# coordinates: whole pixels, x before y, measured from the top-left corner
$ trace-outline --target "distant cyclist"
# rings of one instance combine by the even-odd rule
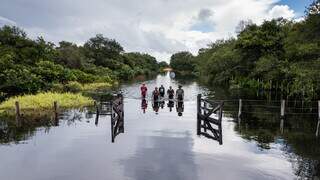
[[[171,85],[167,91],[168,96],[169,100],[174,98],[174,88],[173,90]]]
[[[159,89],[160,97],[163,98],[165,94],[165,89],[163,85],[161,85]]]
[[[141,94],[142,98],[146,98],[147,90],[147,86],[146,88],[145,84],[142,84],[141,89],[140,87],[141,91]]]
[[[183,101],[184,97],[184,90],[183,90],[181,85],[179,85],[179,87],[176,91],[176,97],[178,101]]]

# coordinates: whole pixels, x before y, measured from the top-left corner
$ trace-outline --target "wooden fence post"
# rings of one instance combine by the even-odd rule
[[[201,94],[198,94],[197,99],[197,135],[198,135],[202,134],[200,133],[201,131],[201,122],[200,118],[201,112]]]
[[[96,101],[94,101],[94,106],[96,110],[96,116],[95,121],[95,125],[98,125],[99,117],[99,108]]]
[[[320,121],[320,117],[318,120],[316,132],[316,137],[320,136],[319,135]]]
[[[282,135],[284,131],[284,120],[285,119],[281,118],[280,123],[280,131]]]
[[[124,99],[123,94],[120,94],[121,101],[121,105],[122,117],[122,124],[120,132],[123,133],[124,133]]]
[[[21,124],[21,120],[20,115],[21,117],[20,112],[20,106],[18,101],[16,101],[15,104],[16,120],[17,127],[18,126],[22,125]]]
[[[285,114],[285,100],[281,100],[281,113],[280,111],[281,115],[281,118],[284,118]]]
[[[219,133],[219,143],[221,146],[223,142],[222,141],[222,124],[223,110],[223,102],[220,103],[219,118],[219,125],[218,126],[220,135]]]
[[[320,119],[320,99],[318,102],[318,119]]]
[[[58,102],[56,101],[55,100],[53,105],[54,107],[54,122],[57,127],[59,124],[58,109]]]
[[[319,133],[320,129],[319,131],[320,125],[320,99],[318,102],[318,120],[316,132],[316,137],[320,136],[319,135]]]
[[[238,118],[240,118],[242,113],[242,99],[239,99],[239,105]]]

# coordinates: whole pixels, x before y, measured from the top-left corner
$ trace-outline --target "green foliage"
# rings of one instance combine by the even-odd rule
[[[90,59],[92,59],[94,64],[99,66],[110,67],[108,68],[113,69],[117,68],[117,64],[119,63],[121,57],[120,54],[124,51],[122,46],[119,43],[112,39],[109,39],[102,36],[104,35],[99,34],[92,38],[84,44],[84,49],[86,56]]]
[[[53,43],[47,42],[41,37],[35,40],[29,39],[24,31],[16,27],[4,26],[0,28],[0,93],[1,97],[25,93],[34,93],[51,89],[58,91],[67,89],[71,91],[77,91],[85,87],[80,88],[81,84],[89,83],[93,86],[86,86],[90,89],[107,85],[116,84],[116,80],[128,80],[133,78],[138,75],[148,75],[159,71],[159,67],[155,58],[147,54],[135,53],[125,53],[121,45],[115,40],[106,38],[101,35],[91,38],[82,46],[78,46],[70,42],[63,41],[59,43],[59,47],[55,47]],[[66,84],[63,88],[58,84]]]
[[[189,52],[185,52],[179,52],[175,54],[172,55],[170,61],[170,65],[175,71],[180,72],[193,72],[195,69],[195,65],[194,56]]]
[[[69,92],[74,92],[72,93],[79,92],[82,90],[82,85],[80,83],[76,82],[68,82],[68,83],[64,85],[64,91]]]
[[[159,68],[163,69],[164,68],[168,68],[169,66],[169,64],[167,62],[163,61],[162,61],[157,64],[159,64]]]
[[[84,54],[81,50],[77,45],[70,42],[63,41],[58,44],[60,45],[57,49],[58,57],[57,55],[56,62],[58,63],[66,66],[69,68],[75,68],[79,69],[83,67],[87,59],[86,58]]]
[[[319,0],[317,0],[307,9],[305,20],[298,22],[293,22],[281,19],[266,21],[260,25],[251,24],[251,23],[246,24],[238,34],[237,39],[221,40],[209,45],[207,48],[200,49],[198,56],[195,57],[196,66],[194,70],[198,75],[208,83],[213,83],[221,85],[228,85],[232,88],[248,88],[258,90],[281,91],[284,96],[306,99],[311,99],[319,97],[320,89],[320,83],[319,79],[320,75],[320,5]],[[186,69],[182,61],[174,61],[173,65],[180,69]],[[191,56],[183,52],[179,59],[189,59],[182,56]],[[191,61],[188,64],[190,68],[195,63]],[[172,59],[177,59],[175,54]]]

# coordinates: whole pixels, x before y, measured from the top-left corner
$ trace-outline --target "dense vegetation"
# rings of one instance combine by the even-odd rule
[[[109,39],[99,35],[88,40],[82,47],[70,42],[63,41],[56,47],[53,43],[47,42],[41,37],[35,40],[28,38],[25,32],[16,27],[6,26],[0,27],[0,97],[20,94],[25,93],[35,93],[41,91],[51,90],[56,88],[61,89],[90,88],[80,84],[92,83],[100,87],[106,84],[112,84],[119,80],[127,80],[139,75],[148,75],[152,73],[158,72],[159,66],[155,58],[147,54],[135,53],[126,53],[121,45],[113,39]]]
[[[266,21],[259,25],[251,23],[241,23],[245,25],[238,33],[237,38],[233,38],[226,40],[219,40],[205,48],[199,50],[199,54],[193,58],[190,53],[184,52],[173,55],[171,59],[171,66],[177,70],[191,70],[207,83],[223,85],[232,88],[248,88],[263,91],[281,91],[283,95],[289,97],[308,98],[310,99],[320,95],[320,88],[320,1],[317,0],[307,9],[305,18],[300,22],[296,22],[283,19],[275,19],[270,21]]]
[[[192,74],[195,70],[196,65],[194,60],[194,56],[189,52],[183,51],[181,52],[179,52],[172,55],[170,61],[170,66],[177,72],[183,75]]]

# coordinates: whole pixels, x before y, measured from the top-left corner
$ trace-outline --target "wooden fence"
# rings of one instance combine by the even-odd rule
[[[202,135],[208,138],[218,141],[221,146],[222,144],[222,127],[223,105],[223,101],[216,102],[214,101],[210,101],[201,97],[200,93],[197,97],[197,133],[198,135]]]
[[[116,136],[120,134],[120,133],[124,133],[124,103],[123,99],[124,99],[122,94],[118,94],[116,98],[112,101],[111,124],[111,132],[112,142],[114,142]]]

